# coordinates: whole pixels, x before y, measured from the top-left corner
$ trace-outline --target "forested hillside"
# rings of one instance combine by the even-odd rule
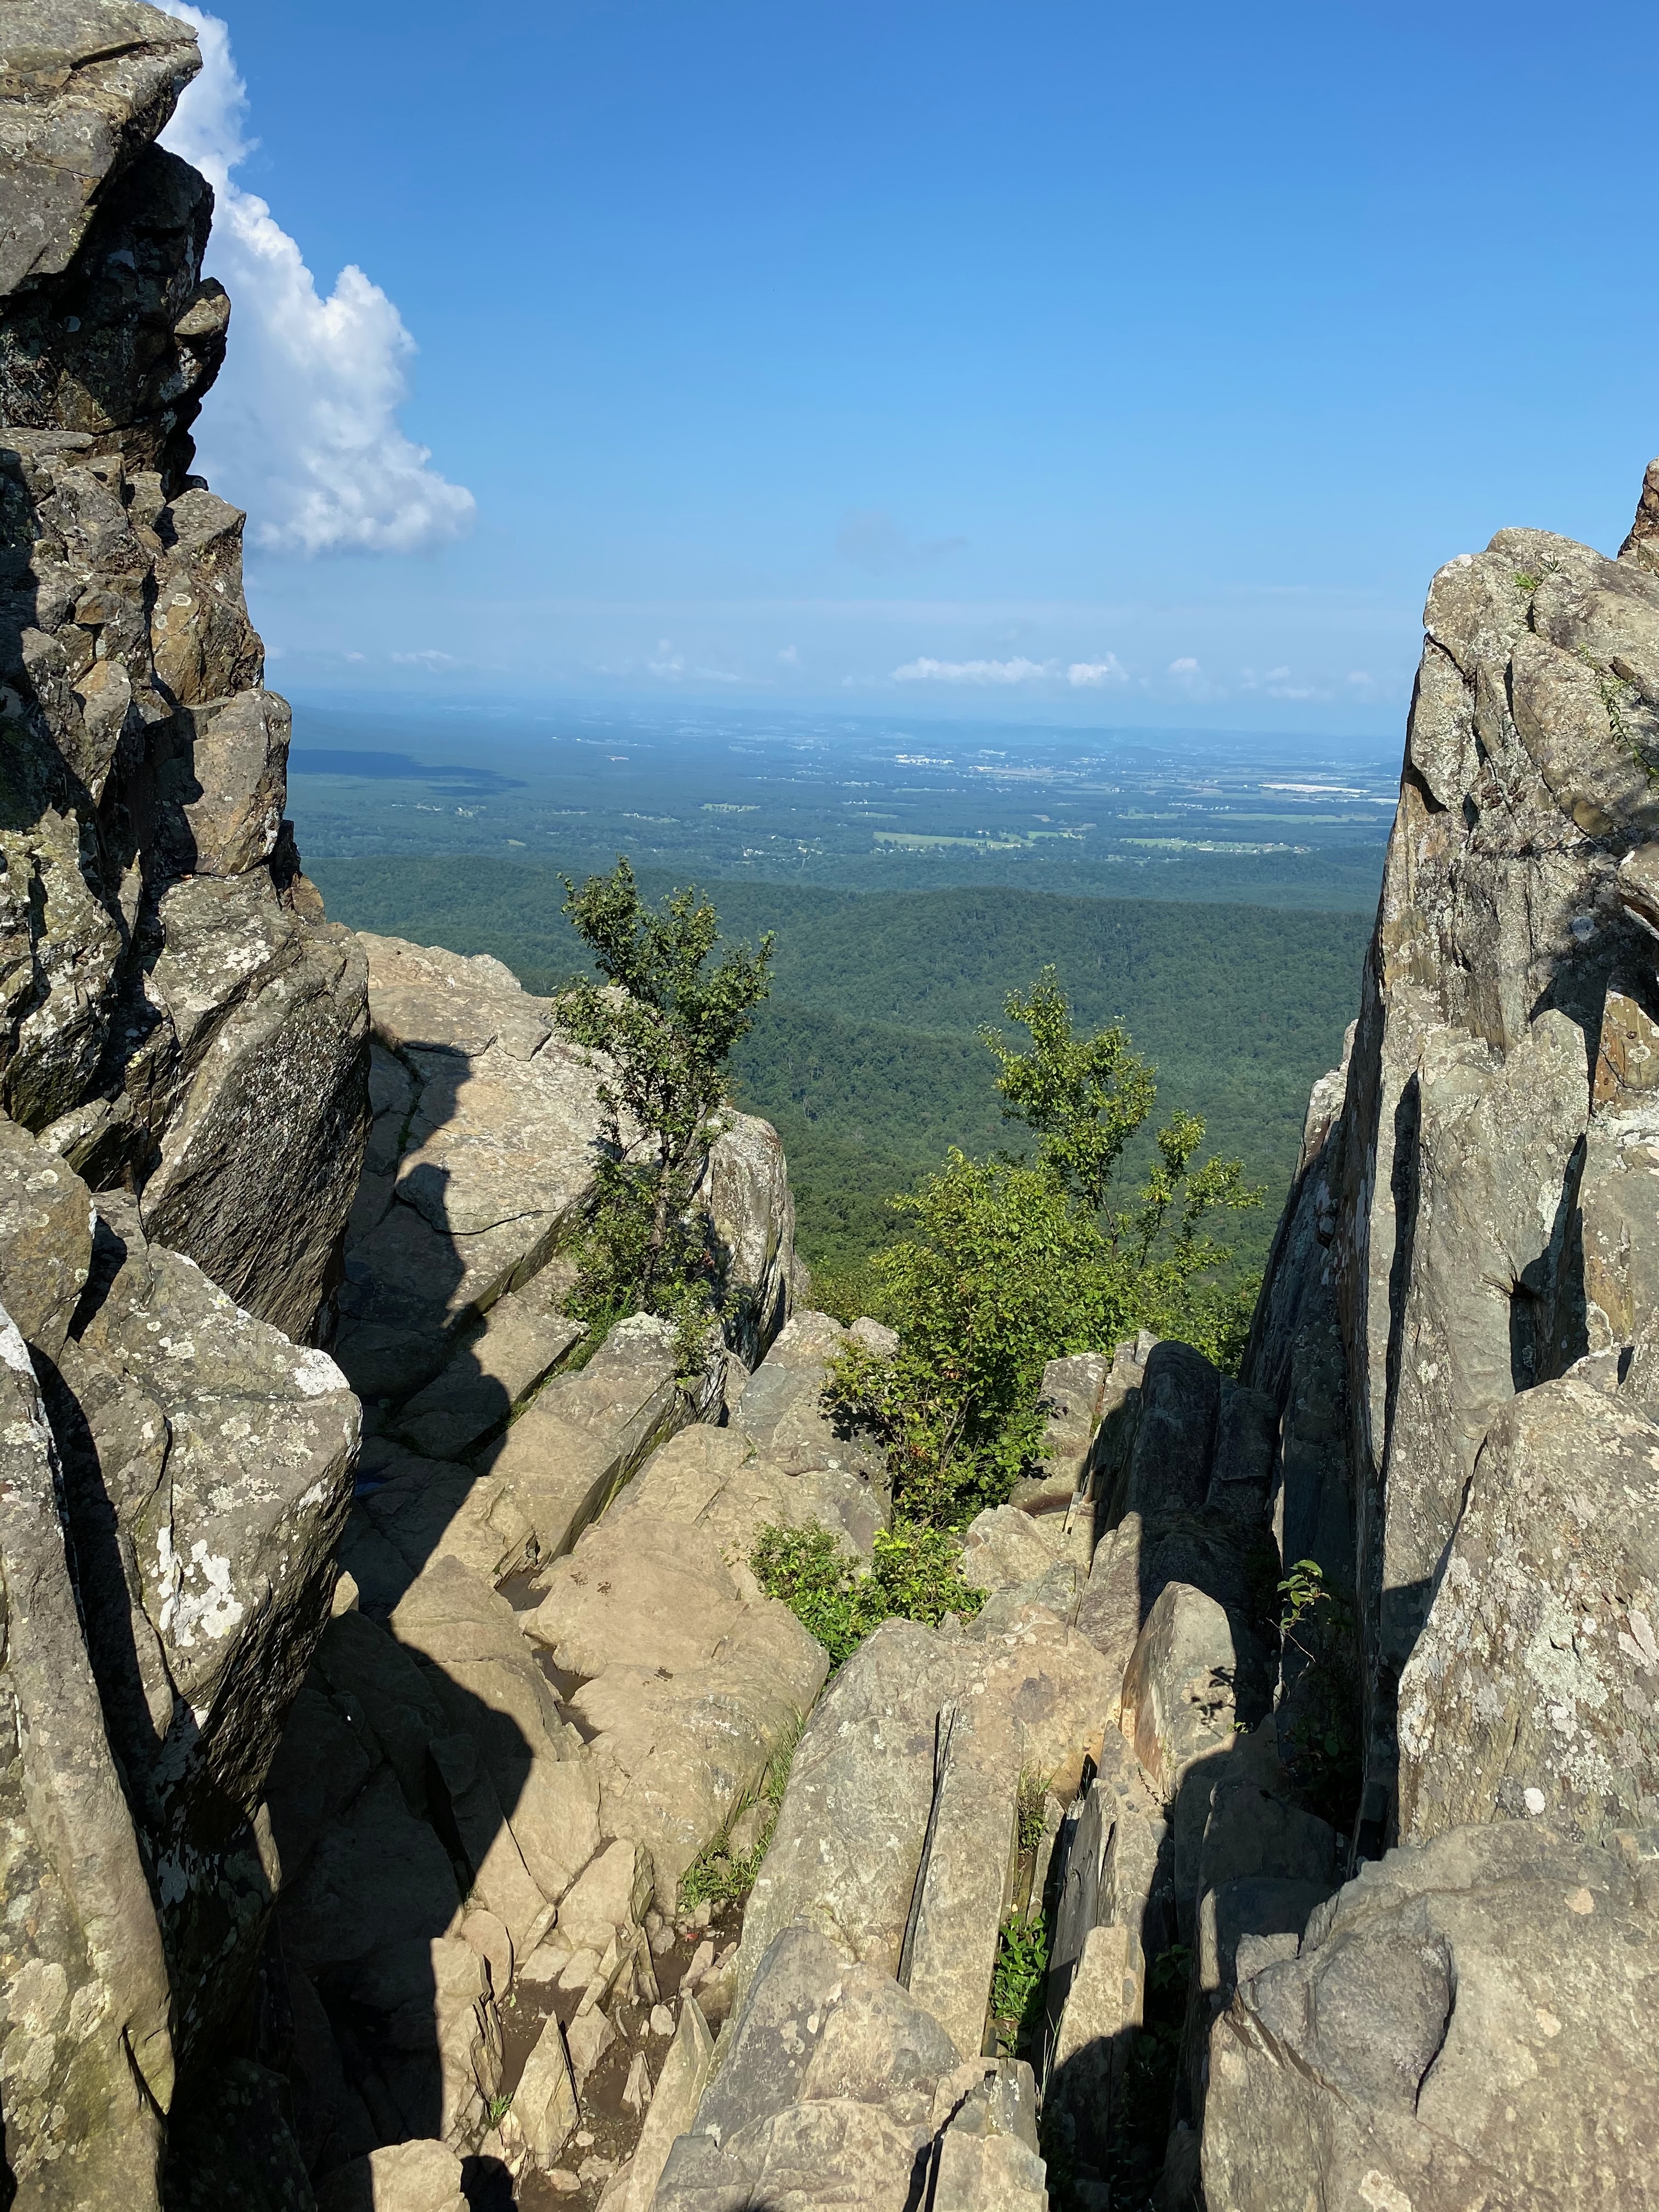
[[[1079,1021],[1093,1026],[1120,1018],[1160,1072],[1159,1114],[1181,1105],[1205,1114],[1215,1148],[1243,1157],[1252,1179],[1267,1184],[1267,1205],[1239,1222],[1241,1254],[1261,1258],[1293,1164],[1309,1085],[1339,1056],[1369,925],[1362,915],[1222,904],[1067,897],[1005,889],[859,894],[749,881],[706,884],[731,937],[778,933],[774,994],[736,1056],[740,1102],[777,1122],[788,1148],[806,1256],[839,1264],[860,1257],[892,1230],[886,1194],[909,1185],[954,1142],[980,1152],[1008,1141],[977,1026],[1000,1020],[1004,997],[1052,961],[1072,994]],[[579,969],[580,950],[559,909],[560,885],[548,870],[473,856],[319,860],[313,870],[334,915],[355,927],[502,957],[531,988],[548,991]],[[645,871],[643,887],[659,894],[672,879]]]

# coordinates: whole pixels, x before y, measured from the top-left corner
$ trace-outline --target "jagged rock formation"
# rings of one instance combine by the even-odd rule
[[[884,2204],[959,2208],[1027,2201],[1296,2212],[1315,2201],[1415,2212],[1468,2204],[1638,2204],[1659,2191],[1658,2079],[1639,2016],[1658,1920],[1655,1713],[1659,1712],[1655,1156],[1658,1156],[1659,574],[1651,563],[1656,464],[1619,562],[1538,532],[1506,532],[1435,579],[1380,915],[1343,1066],[1319,1085],[1238,1384],[1184,1347],[1140,1341],[1050,1372],[1052,1465],[969,1531],[964,1564],[994,1595],[964,1636],[888,1623],[840,1673],[809,1723],[744,1922],[735,2024],[657,2188],[658,2212],[769,2201]],[[1022,2068],[989,2057],[995,1930],[1012,1902],[1045,1884],[1052,1942],[1043,2023],[1027,2033],[1049,2173],[1004,2129],[994,2182],[951,2143],[955,2057],[1018,2107]],[[869,2063],[842,2061],[839,2009],[863,1976],[884,2023]],[[1042,1845],[1020,1851],[1013,1791],[1023,1770],[1049,1790]]]
[[[498,962],[368,938],[374,1121],[346,1249],[337,1355],[368,1404],[356,1500],[339,1549],[344,1579],[269,1780],[270,1820],[283,1885],[269,1971],[283,2022],[263,2053],[293,2085],[295,2154],[327,2203],[392,2202],[459,2157],[566,2174],[580,2090],[614,2042],[624,2006],[653,1986],[643,1924],[654,1897],[672,1907],[684,1871],[739,1815],[823,1680],[823,1653],[783,1607],[761,1595],[744,1564],[760,1522],[834,1516],[866,1553],[888,1506],[870,1454],[836,1437],[818,1410],[828,1353],[845,1332],[819,1316],[792,1321],[793,1209],[776,1133],[740,1115],[713,1143],[702,1192],[737,1292],[730,1342],[683,1376],[673,1328],[645,1315],[623,1321],[574,1369],[584,1332],[560,1308],[573,1276],[566,1253],[595,1191],[596,1071]],[[502,2006],[516,2033],[537,2023],[535,2051],[508,2050]],[[424,2166],[390,2156],[415,2140],[432,2148]]]
[[[856,2203],[899,2212],[1202,2203],[1245,2212],[1648,2203],[1659,2190],[1648,1954],[1659,1940],[1659,1215],[1649,1194],[1659,1149],[1659,462],[1616,562],[1539,532],[1506,532],[1435,579],[1379,921],[1343,1066],[1317,1086],[1240,1381],[1149,1337],[1052,1365],[1047,1461],[967,1533],[963,1570],[988,1595],[972,1623],[887,1622],[840,1671],[749,1569],[760,1527],[822,1524],[866,1559],[892,1509],[880,1455],[823,1410],[839,1323],[797,1313],[791,1198],[775,1133],[739,1116],[712,1147],[699,1198],[731,1262],[734,1321],[694,1364],[665,1323],[635,1316],[593,1346],[562,1309],[592,1178],[596,1074],[503,967],[329,926],[282,822],[288,725],[242,602],[239,517],[191,476],[190,427],[224,349],[229,303],[200,276],[209,188],[153,141],[197,62],[189,30],[135,0],[19,0],[0,30],[0,2094],[6,2181],[22,2206],[421,2211],[554,2192],[616,2212]],[[1049,1961],[1021,2022],[996,1993],[1008,1913],[1044,1918]],[[679,1886],[706,1852],[751,1882],[743,1914]]]
[[[269,691],[240,588],[240,517],[191,476],[190,426],[223,355],[229,302],[199,271],[212,201],[204,179],[152,143],[199,62],[188,26],[127,0],[45,0],[6,9],[0,27],[0,1293],[10,1407],[4,1536],[3,1959],[0,1959],[0,2094],[7,2173],[24,2205],[155,2205],[172,2116],[199,2100],[252,2004],[278,1868],[262,1804],[266,1770],[329,1608],[358,1434],[358,1405],[326,1353],[301,1347],[325,1335],[366,1123],[367,1012],[363,956],[306,884],[282,822],[288,709]]]
[[[247,619],[240,577],[242,518],[191,476],[190,426],[223,356],[230,303],[199,268],[212,210],[210,187],[151,140],[198,64],[189,27],[134,1],[60,0],[9,10],[0,62],[0,222],[7,273],[0,318],[0,642],[4,793],[0,807],[0,1103],[99,1187],[134,1190],[146,1234],[191,1255],[246,1309],[303,1338],[317,1328],[337,1267],[340,1225],[356,1184],[364,1103],[364,964],[349,933],[325,924],[281,824],[289,710],[263,687],[263,649]]]

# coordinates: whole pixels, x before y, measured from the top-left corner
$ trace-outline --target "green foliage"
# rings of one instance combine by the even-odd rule
[[[1614,742],[1647,775],[1650,782],[1659,779],[1659,764],[1644,742],[1632,731],[1625,718],[1626,713],[1639,698],[1639,687],[1601,665],[1587,646],[1577,647],[1577,656],[1593,677]]]
[[[985,1505],[1000,1504],[1038,1449],[1043,1422],[1037,1401],[1042,1370],[1050,1358],[1114,1344],[1142,1325],[1188,1340],[1230,1367],[1241,1348],[1255,1287],[1225,1282],[1231,1252],[1207,1233],[1212,1214],[1259,1206],[1262,1193],[1245,1187],[1238,1161],[1196,1161],[1205,1132],[1199,1116],[1179,1111],[1155,1134],[1156,1158],[1128,1209],[1106,1210],[1112,1170],[1156,1103],[1156,1080],[1119,1026],[1079,1040],[1054,971],[1047,969],[1029,994],[1011,994],[1006,1011],[1030,1033],[1031,1050],[1019,1054],[986,1034],[1001,1066],[999,1084],[1009,1116],[1024,1121],[1040,1139],[1035,1165],[1005,1156],[975,1161],[954,1147],[943,1167],[892,1205],[914,1220],[911,1234],[872,1260],[886,1318],[899,1330],[899,1352],[889,1360],[850,1344],[831,1368],[831,1401],[885,1439],[896,1492],[911,1518],[960,1526]]]
[[[991,1991],[991,2017],[1000,2051],[1008,2055],[1028,2052],[1041,2022],[1049,1948],[1048,1931],[1040,1911],[1028,1915],[1011,1913],[1001,1926]]]
[[[492,2128],[498,2127],[507,2115],[514,2102],[514,2092],[491,2095],[485,2102],[489,2124]]]
[[[1032,1858],[1042,1843],[1045,1824],[1047,1786],[1042,1775],[1028,1771],[1022,1773],[1018,1790],[1017,1813],[1017,1842],[1018,1852],[1023,1858]]]
[[[1150,1114],[1157,1095],[1153,1071],[1133,1048],[1122,1024],[1115,1023],[1087,1038],[1073,1034],[1071,1010],[1053,964],[1045,968],[1029,993],[1012,992],[1005,1001],[1006,1018],[1025,1027],[1032,1041],[1030,1052],[1018,1053],[992,1028],[979,1033],[999,1062],[998,1090],[1004,1097],[1004,1118],[1020,1121],[1039,1136],[1039,1164],[1094,1212],[1103,1206],[1109,1182],[1125,1146]]]
[[[899,1615],[937,1626],[949,1613],[970,1619],[983,1604],[985,1593],[961,1581],[959,1547],[945,1531],[901,1522],[875,1536],[872,1567],[866,1571],[843,1548],[836,1533],[821,1523],[794,1529],[768,1525],[759,1529],[750,1566],[765,1593],[785,1602],[828,1652],[833,1672],[884,1619]]]
[[[1277,1591],[1282,1601],[1279,1625],[1281,1635],[1294,1643],[1296,1629],[1321,1606],[1332,1602],[1331,1594],[1326,1584],[1322,1567],[1316,1560],[1306,1559],[1295,1562],[1288,1576],[1277,1583]]]
[[[787,1149],[799,1247],[814,1267],[856,1268],[897,1231],[884,1194],[911,1187],[955,1144],[977,1157],[1000,1143],[1000,1104],[974,1031],[1010,988],[1054,959],[1067,979],[1079,1028],[1120,1020],[1158,1071],[1159,1105],[1202,1109],[1212,1145],[1282,1192],[1295,1166],[1310,1083],[1336,1060],[1376,899],[1375,848],[1365,848],[1361,914],[1176,902],[1176,869],[1161,899],[1067,896],[1020,888],[848,890],[732,879],[706,885],[727,933],[749,939],[776,930],[771,994],[729,1061],[733,1100],[776,1123]],[[549,894],[550,870],[482,856],[319,860],[311,867],[336,915],[354,927],[502,957],[533,991],[556,993],[586,960],[582,944]],[[1264,1261],[1276,1210],[1236,1217],[1232,1237],[1244,1271]],[[1120,1181],[1137,1181],[1154,1158],[1152,1131],[1144,1126],[1120,1162]],[[642,896],[672,886],[662,867],[637,870]],[[1226,860],[1204,855],[1203,869],[1225,876]]]
[[[725,1290],[706,1224],[690,1207],[726,1091],[725,1062],[768,990],[772,939],[730,947],[710,966],[720,931],[716,910],[692,889],[672,892],[657,912],[643,905],[631,868],[621,857],[610,875],[591,877],[580,890],[567,878],[564,910],[606,984],[577,978],[556,1002],[556,1017],[568,1036],[602,1059],[598,1093],[603,1117],[598,1193],[569,1310],[596,1329],[626,1310],[654,1311],[674,1322],[683,1370],[696,1367],[709,1326],[724,1308]]]
[[[691,1911],[706,1900],[717,1904],[741,1901],[752,1887],[774,1833],[804,1723],[798,1716],[794,1726],[773,1753],[757,1796],[742,1801],[735,1807],[719,1838],[702,1852],[682,1878],[679,1892],[681,1911]],[[745,1854],[734,1854],[730,1848],[732,1832],[741,1815],[755,1804],[764,1804],[767,1811],[752,1848]]]
[[[1359,1693],[1352,1609],[1340,1595],[1331,1589],[1317,1561],[1302,1559],[1279,1583],[1281,1641],[1303,1663],[1286,1672],[1286,1686],[1280,1709],[1279,1732],[1291,1773],[1309,1807],[1341,1830],[1351,1826],[1360,1786]]]
[[[811,1268],[810,1304],[813,1310],[823,1311],[848,1325],[862,1316],[885,1321],[889,1294],[871,1256],[854,1260],[813,1263]]]

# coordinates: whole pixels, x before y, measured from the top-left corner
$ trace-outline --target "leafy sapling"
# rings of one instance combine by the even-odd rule
[[[693,889],[677,890],[655,910],[642,902],[629,864],[620,857],[613,872],[576,886],[566,878],[564,908],[604,981],[583,979],[568,987],[556,1005],[565,1034],[601,1058],[599,1097],[602,1117],[599,1196],[572,1309],[595,1327],[632,1310],[663,1314],[690,1340],[722,1310],[726,1291],[707,1224],[690,1210],[710,1145],[721,1130],[727,1057],[751,1025],[755,1008],[768,996],[774,939],[727,947],[714,959],[720,929],[716,910]]]

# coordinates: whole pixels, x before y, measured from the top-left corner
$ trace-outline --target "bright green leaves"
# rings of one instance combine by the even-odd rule
[[[629,1310],[659,1312],[676,1321],[689,1360],[694,1340],[722,1310],[726,1291],[705,1224],[690,1208],[724,1098],[726,1057],[751,1024],[753,1010],[767,995],[773,939],[764,936],[757,951],[738,944],[710,966],[720,929],[716,911],[692,889],[674,892],[657,911],[642,904],[629,862],[621,858],[611,875],[591,877],[580,890],[566,878],[563,909],[584,940],[605,984],[579,980],[557,1001],[559,1024],[574,1041],[604,1057],[598,1093],[602,1113],[599,1190],[571,1310],[596,1326]]]
[[[1156,1134],[1157,1160],[1128,1208],[1108,1209],[1112,1176],[1127,1144],[1152,1115],[1156,1079],[1119,1024],[1079,1039],[1055,970],[1048,969],[1026,994],[1010,994],[1006,1012],[1029,1033],[1031,1048],[1021,1053],[987,1031],[1008,1118],[1023,1121],[1038,1139],[1036,1161],[969,1159],[957,1149],[915,1192],[892,1201],[911,1221],[910,1235],[872,1260],[884,1316],[899,1329],[899,1352],[889,1361],[853,1345],[836,1361],[831,1397],[887,1441],[896,1495],[911,1518],[958,1527],[986,1504],[1000,1504],[1040,1446],[1042,1419],[1036,1401],[1043,1365],[1056,1356],[1111,1346],[1141,1326],[1192,1342],[1225,1367],[1237,1364],[1255,1286],[1229,1285],[1222,1274],[1232,1255],[1206,1226],[1215,1214],[1260,1204],[1237,1161],[1196,1162],[1205,1132],[1201,1118],[1179,1112]]]
[[[1004,1004],[1006,1018],[1028,1030],[1032,1048],[1024,1054],[1010,1048],[994,1029],[979,1032],[1000,1063],[997,1087],[1003,1097],[1005,1118],[1020,1121],[1040,1138],[1038,1162],[1084,1204],[1099,1211],[1122,1149],[1150,1115],[1157,1095],[1154,1073],[1133,1048],[1126,1030],[1115,1024],[1086,1039],[1073,1036],[1070,1009],[1054,968],[1045,968],[1028,994],[1011,993]]]

